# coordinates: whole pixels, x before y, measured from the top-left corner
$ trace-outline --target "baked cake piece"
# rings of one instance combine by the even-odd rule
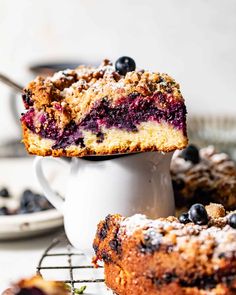
[[[24,90],[23,99],[26,110],[21,119],[23,128],[23,140],[29,153],[44,156],[78,156],[151,151],[160,151],[167,152],[183,148],[187,145],[186,124],[186,108],[178,84],[166,74],[155,73],[147,71],[135,70],[135,63],[131,58],[123,57],[118,60],[115,67],[107,59],[97,68],[81,66],[74,70],[67,70],[59,72],[50,77],[45,78],[39,77],[30,83]]]
[[[13,287],[8,289],[1,295],[67,295],[71,294],[70,289],[66,284],[60,282],[50,281],[46,281],[40,276],[35,276],[29,279],[24,279],[12,286]]]
[[[131,295],[135,294],[150,295],[182,295],[186,294],[193,295],[223,295],[236,294],[236,214],[225,216],[221,205],[211,204],[206,210],[203,205],[196,204],[189,214],[197,224],[190,222],[186,224],[182,223],[175,217],[161,218],[154,220],[147,219],[146,216],[138,214],[128,218],[117,215],[110,215],[104,220],[99,223],[93,246],[96,254],[94,261],[95,265],[99,259],[104,261],[105,273],[105,281],[108,287],[112,289],[117,295]],[[214,211],[214,216],[207,215]]]
[[[188,148],[181,152],[176,152],[172,158],[171,167],[171,173],[176,205],[177,209],[188,208],[193,204],[197,202],[208,204],[211,202],[220,203],[228,210],[236,210],[236,164],[231,160],[227,154],[223,153],[217,153],[212,145],[198,150],[197,146],[190,145]]]

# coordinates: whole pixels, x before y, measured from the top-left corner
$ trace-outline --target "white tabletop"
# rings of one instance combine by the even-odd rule
[[[52,241],[56,237],[61,234],[61,230],[59,233],[58,231],[49,235],[27,239],[16,241],[12,241],[0,242],[0,282],[0,294],[9,286],[11,282],[14,282],[22,278],[31,276],[35,274],[37,265],[42,254],[47,247]]]
[[[44,258],[41,266],[46,267],[53,267],[54,269],[41,269],[40,272],[45,279],[64,281],[66,280],[71,281],[70,269],[55,269],[56,266],[68,266],[68,256],[52,256],[52,254],[59,253],[68,253],[68,243],[65,236],[64,231],[60,230],[49,235],[36,238],[27,239],[19,241],[5,242],[0,242],[0,294],[14,282],[16,282],[20,279],[30,277],[36,274],[36,272],[39,261],[47,247],[52,244],[52,242],[56,237],[63,241],[59,245],[52,248],[49,252],[50,256]],[[84,253],[81,255],[79,250],[71,248],[71,253],[76,253],[71,256],[71,265],[75,267],[72,272],[73,274],[73,280],[103,280],[104,277],[103,272],[103,268],[88,268],[83,266],[91,266],[92,257]],[[105,285],[103,282],[84,282],[82,283],[75,283],[74,287],[77,288],[86,285],[85,295],[109,295],[113,294]]]

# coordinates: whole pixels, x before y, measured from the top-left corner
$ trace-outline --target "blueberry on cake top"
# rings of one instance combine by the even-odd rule
[[[171,173],[174,191],[176,207],[180,210],[185,207],[189,207],[194,203],[198,202],[205,204],[205,205],[211,203],[209,202],[222,203],[227,210],[236,210],[236,165],[227,154],[217,152],[213,146],[210,146],[199,149],[195,146],[191,145],[181,152],[177,151],[174,155],[171,164]]]
[[[183,148],[187,145],[186,124],[186,108],[178,84],[167,74],[154,73],[149,71],[135,70],[135,63],[131,58],[123,57],[116,61],[116,66],[106,59],[98,68],[81,66],[73,70],[67,70],[56,73],[51,77],[44,78],[38,77],[24,89],[23,99],[26,110],[21,119],[23,128],[23,140],[29,153],[45,156],[49,155],[56,156],[81,156],[97,154],[97,155],[148,151],[160,151],[167,152]]]
[[[100,259],[104,262],[105,270],[105,282],[116,294],[121,295],[145,294],[152,295],[171,295],[175,294],[182,295],[186,294],[193,295],[225,295],[236,294],[236,213],[231,212],[227,216],[223,206],[218,204],[212,204],[204,208],[201,204],[197,204],[187,213],[189,218],[193,218],[194,222],[185,219],[181,221],[175,217],[161,218],[152,220],[143,215],[137,214],[128,218],[118,215],[110,215],[104,220],[99,223],[93,245],[96,254],[94,258],[95,265]]]

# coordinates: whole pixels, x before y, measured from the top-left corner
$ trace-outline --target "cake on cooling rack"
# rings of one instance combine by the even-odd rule
[[[36,276],[29,279],[24,279],[14,285],[3,293],[2,295],[67,295],[71,294],[70,289],[66,284],[59,282],[51,281],[47,281],[43,280],[41,276]]]
[[[194,203],[199,202],[205,204],[209,204],[210,202],[221,203],[228,210],[232,210],[236,209],[236,164],[231,160],[227,154],[216,152],[213,146],[204,147],[199,150],[196,146],[191,145],[181,152],[176,151],[171,163],[171,172],[175,198],[176,205],[177,209],[181,210],[184,208],[189,207]]]
[[[21,119],[23,128],[23,140],[29,153],[44,156],[50,155],[55,156],[82,156],[96,154],[98,155],[120,153],[150,151],[160,151],[167,152],[183,148],[187,145],[186,124],[186,107],[178,85],[169,75],[140,70],[135,70],[135,62],[131,58],[121,57],[114,66],[107,59],[97,68],[81,66],[74,70],[67,70],[59,72],[50,77],[45,78],[39,77],[30,83],[24,90],[23,99],[26,110]]]
[[[94,259],[95,265],[99,259],[104,261],[105,271],[105,282],[116,294],[121,295],[145,294],[152,295],[184,294],[195,295],[223,295],[236,294],[236,213],[232,213],[225,216],[225,211],[222,205],[212,204],[205,208],[202,204],[194,204],[188,213],[183,215],[178,219],[174,217],[162,218],[154,220],[147,219],[144,215],[137,215],[127,218],[117,215],[110,215],[104,220],[99,223],[94,243],[94,248],[96,255]]]

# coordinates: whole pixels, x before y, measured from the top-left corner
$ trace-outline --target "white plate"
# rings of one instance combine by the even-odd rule
[[[30,237],[49,232],[57,228],[61,227],[63,223],[63,219],[60,213],[53,209],[35,213],[18,215],[6,216],[0,216],[0,240],[11,239]]]
[[[51,209],[45,211],[34,213],[18,215],[0,216],[0,240],[23,238],[30,237],[49,232],[63,225],[63,219],[62,214],[55,209]],[[28,158],[0,158],[0,187],[6,186],[9,190],[11,194],[11,198],[8,199],[0,198],[0,207],[8,204],[13,205],[17,203],[20,196],[25,189],[28,188],[35,192],[43,194],[37,182],[33,169],[33,163],[34,157],[30,157]],[[49,162],[49,167],[46,167],[48,173],[48,177],[56,191],[62,195],[64,195],[63,188],[63,180],[62,182],[63,173],[58,174],[58,165],[51,166]]]

